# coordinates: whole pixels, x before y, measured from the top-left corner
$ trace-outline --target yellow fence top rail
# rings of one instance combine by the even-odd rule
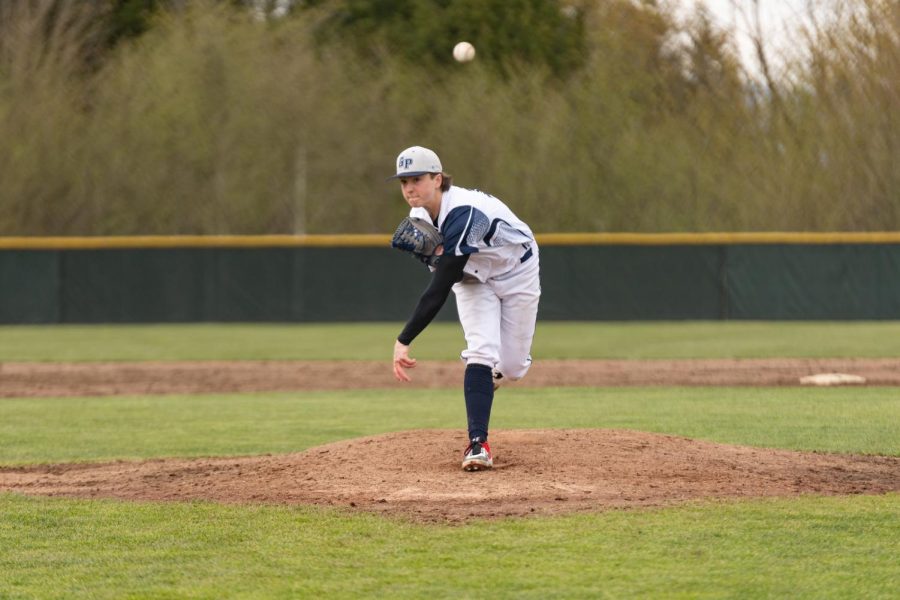
[[[195,248],[206,247],[210,248],[281,247],[331,247],[366,246],[373,247],[390,245],[391,236],[382,234],[353,234],[351,235],[246,235],[174,236],[119,236],[97,237],[0,237],[0,249],[99,249],[122,248]]]
[[[387,234],[334,234],[330,235],[246,235],[173,236],[37,237],[0,237],[0,250],[30,250],[144,248],[203,248],[332,247],[389,247],[391,236]],[[900,232],[723,232],[719,233],[559,233],[537,234],[538,244],[549,246],[603,245],[723,245],[746,244],[900,244]]]

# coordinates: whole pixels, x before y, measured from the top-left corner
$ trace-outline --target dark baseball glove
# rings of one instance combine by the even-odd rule
[[[439,230],[426,220],[414,217],[406,217],[400,223],[393,236],[391,243],[392,247],[410,253],[419,260],[429,266],[435,266],[441,257],[435,254],[437,249],[442,243],[442,236]]]

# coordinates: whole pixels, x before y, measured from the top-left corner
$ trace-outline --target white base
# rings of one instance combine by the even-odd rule
[[[858,385],[866,383],[866,379],[862,376],[840,373],[821,373],[800,378],[800,383],[805,385],[831,386],[836,385]]]

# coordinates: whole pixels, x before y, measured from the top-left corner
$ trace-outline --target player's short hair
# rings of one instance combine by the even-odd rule
[[[441,172],[442,178],[442,183],[440,188],[442,192],[447,192],[450,188],[452,184],[452,177],[449,173]],[[434,173],[431,178],[438,174]]]

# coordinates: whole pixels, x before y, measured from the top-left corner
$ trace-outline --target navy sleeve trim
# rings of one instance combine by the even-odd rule
[[[472,206],[458,206],[451,210],[443,222],[441,229],[445,250],[450,253],[458,255],[475,253],[479,251],[477,246],[471,244],[487,231],[489,225],[487,217],[479,210]]]

